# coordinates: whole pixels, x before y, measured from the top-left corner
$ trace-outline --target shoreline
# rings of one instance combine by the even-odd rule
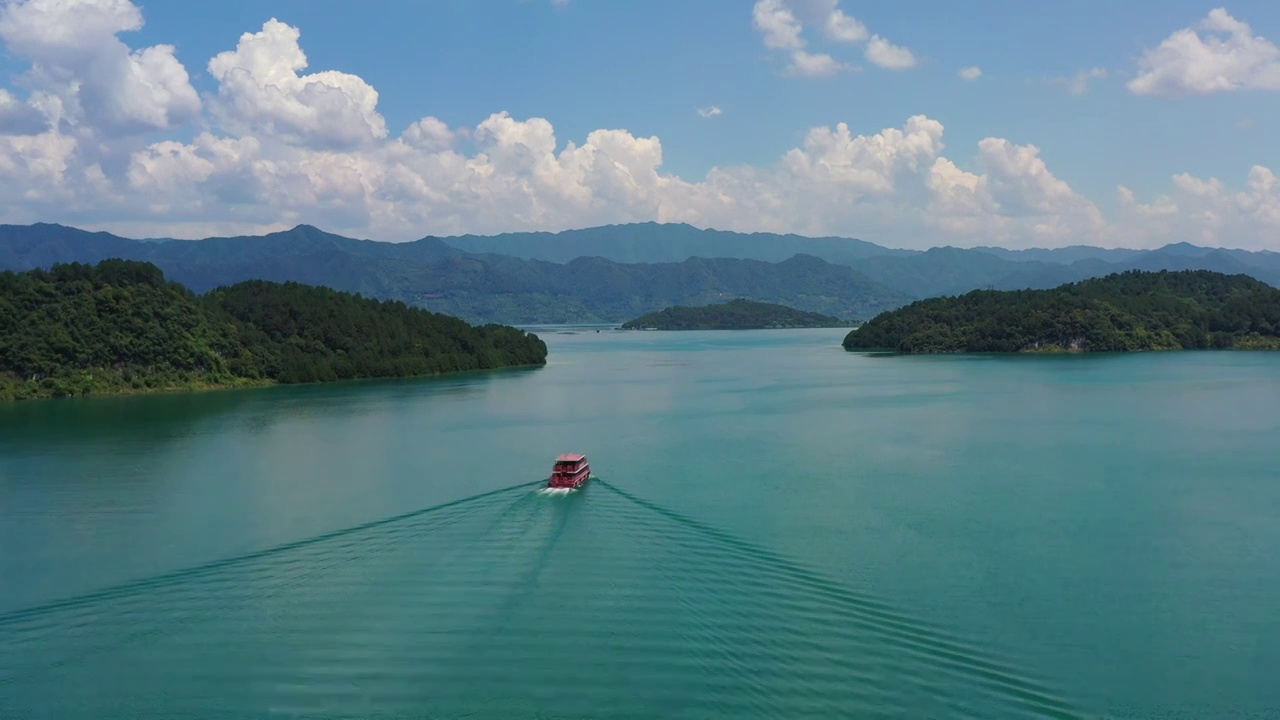
[[[421,380],[483,373],[487,374],[515,370],[531,370],[546,366],[544,362],[538,363],[488,368],[445,371],[437,373],[397,376],[347,378],[338,380],[284,383],[269,379],[259,380],[246,379],[241,382],[180,385],[171,385],[160,387],[128,388],[92,392],[80,394],[36,395],[26,397],[0,396],[0,403],[18,403],[100,398],[112,398],[188,394],[291,387],[327,386],[375,381]]]
[[[1280,344],[1272,346],[1256,345],[1216,348],[1185,348],[1181,347],[1161,348],[1145,348],[1129,350],[1043,349],[1008,351],[972,350],[917,352],[902,351],[890,348],[843,348],[846,352],[885,356],[922,357],[965,356],[1018,357],[1051,356],[1130,355],[1149,353],[1175,353],[1179,352],[1196,353],[1223,352],[1280,352]]]
[[[710,331],[750,331],[773,330],[801,330],[824,329],[853,329],[860,326],[853,324],[841,325],[805,325],[783,326],[739,327],[702,327],[680,328],[646,327],[617,327],[617,331],[628,332],[687,332]]]

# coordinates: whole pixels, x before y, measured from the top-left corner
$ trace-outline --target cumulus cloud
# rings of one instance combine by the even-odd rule
[[[800,22],[819,29],[823,36],[832,41],[846,43],[856,43],[866,40],[869,34],[866,26],[854,17],[846,14],[838,7],[839,0],[785,0],[788,6],[793,8]]]
[[[753,23],[760,33],[766,47],[772,49],[788,49],[795,50],[803,48],[805,44],[801,37],[801,26],[794,14],[781,0],[758,0],[753,8]]]
[[[721,109],[717,106],[714,105],[706,108],[698,108],[697,113],[704,118],[711,118],[722,114]]]
[[[894,45],[878,35],[873,35],[867,44],[865,51],[866,58],[871,62],[883,68],[897,70],[914,67],[917,63],[916,59],[911,51],[905,47]]]
[[[1172,177],[1172,191],[1158,196],[1148,203],[1140,202],[1133,191],[1122,185],[1118,190],[1120,208],[1116,220],[1120,233],[1132,233],[1145,239],[1147,244],[1187,241],[1210,246],[1244,246],[1256,249],[1276,249],[1274,238],[1280,235],[1280,184],[1273,170],[1256,164],[1249,170],[1244,189],[1233,190],[1216,178],[1202,179],[1183,173]]]
[[[0,37],[11,54],[32,64],[25,81],[42,89],[29,107],[41,109],[52,122],[62,120],[109,137],[173,128],[198,117],[202,104],[183,65],[175,58],[173,45],[158,45],[132,50],[119,39],[119,33],[138,30],[144,25],[140,9],[128,0],[9,0],[0,11]],[[31,128],[29,112],[23,125]]]
[[[1218,180],[1178,175],[1167,193],[1142,201],[1124,187],[1114,216],[1106,219],[1092,201],[1052,172],[1038,147],[989,136],[972,148],[946,152],[943,123],[922,114],[908,118],[897,128],[856,128],[846,123],[811,128],[799,145],[765,166],[723,166],[688,180],[665,170],[662,141],[620,129],[597,129],[582,138],[561,139],[549,119],[494,112],[471,126],[452,126],[437,117],[423,117],[392,136],[377,108],[378,94],[361,78],[335,70],[307,73],[298,29],[272,19],[208,63],[216,84],[194,133],[158,141],[115,134],[129,123],[88,123],[86,86],[93,76],[34,75],[29,98],[0,91],[0,194],[12,201],[0,206],[0,222],[59,221],[146,237],[266,232],[305,222],[352,235],[402,241],[430,234],[543,230],[637,221],[682,222],[734,230],[854,235],[903,246],[990,244],[1041,246],[1082,243],[1140,246],[1184,239],[1257,247],[1273,241],[1280,229],[1280,201],[1273,171],[1255,166],[1240,191]],[[105,0],[67,25],[67,4],[89,0],[11,4],[3,21],[13,23],[14,7],[44,7],[65,24],[40,25],[38,37],[23,36],[14,42],[30,57],[52,57],[69,43],[58,34],[83,30],[101,47],[113,47],[119,28],[141,24],[129,3]],[[832,11],[834,3],[815,0],[797,14],[766,14],[776,42],[787,45],[789,20]],[[166,108],[165,113],[131,115],[174,124],[174,93],[150,86],[151,109]],[[100,56],[129,64],[139,53],[126,48]],[[130,97],[138,87],[122,82],[100,85]],[[714,105],[699,112],[714,117]]]
[[[453,147],[459,136],[460,132],[449,128],[447,124],[435,117],[427,116],[411,124],[402,134],[400,139],[411,146],[420,150],[429,151],[441,151]]]
[[[793,53],[791,62],[786,70],[786,74],[790,75],[812,77],[824,77],[848,70],[857,70],[854,66],[835,60],[831,55],[824,53],[812,53],[802,50],[798,50]]]
[[[4,89],[0,87],[0,134],[13,135],[24,135],[37,134],[48,128],[50,124],[48,117],[36,107],[26,102],[21,101]]]
[[[983,74],[980,68],[976,66],[969,66],[960,69],[957,73],[960,78],[969,81],[975,81]]]
[[[924,235],[1013,244],[1041,244],[1099,238],[1102,223],[1095,207],[1048,171],[1036,148],[991,138],[979,144],[982,172],[970,174],[943,156],[943,124],[925,116],[912,117],[901,127],[858,135],[846,124],[811,129],[803,143],[768,168],[730,167],[713,169],[703,180],[691,182],[662,171],[663,151],[658,137],[637,137],[624,130],[594,130],[581,145],[559,141],[550,122],[542,118],[517,119],[504,112],[491,115],[468,132],[476,150],[463,155],[444,141],[457,133],[437,121],[415,123],[434,132],[410,133],[369,148],[342,152],[200,134],[192,143],[164,142],[135,153],[129,169],[129,188],[161,223],[187,221],[204,228],[215,215],[237,225],[278,223],[282,216],[344,231],[402,239],[430,233],[495,232],[532,228],[555,230],[584,225],[647,220],[688,222],[728,229],[873,234],[898,241]]]
[[[823,28],[829,38],[837,41],[849,43],[859,42],[866,39],[869,33],[866,27],[854,17],[846,15],[839,9],[834,7],[835,1],[830,4],[833,6],[823,22]]]
[[[376,109],[379,94],[359,76],[335,71],[299,75],[298,71],[307,67],[307,58],[299,45],[300,31],[272,17],[257,33],[244,33],[234,50],[220,53],[208,62],[208,71],[219,83],[216,100],[210,104],[213,113],[228,130],[241,134],[268,132],[296,144],[333,148],[350,148],[387,137],[385,121]]]
[[[840,60],[827,52],[812,52],[803,34],[805,25],[818,28],[823,37],[835,43],[852,44],[866,42],[865,55],[870,62],[886,69],[903,69],[915,66],[917,60],[908,48],[894,45],[878,35],[871,35],[866,26],[854,17],[846,14],[838,6],[838,0],[757,0],[753,7],[753,24],[759,33],[766,48],[785,51],[790,60],[783,74],[795,76],[814,77],[830,76],[842,72],[860,70],[857,66]]]
[[[1253,33],[1249,25],[1233,17],[1224,8],[1217,8],[1193,26],[1176,31],[1154,48],[1145,51],[1139,61],[1140,72],[1126,84],[1131,93],[1142,95],[1202,94],[1246,90],[1280,90],[1280,48],[1264,38]]]

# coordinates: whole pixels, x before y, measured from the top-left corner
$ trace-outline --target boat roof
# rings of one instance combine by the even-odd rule
[[[585,454],[571,453],[560,454],[556,459],[557,462],[577,462],[586,459]]]

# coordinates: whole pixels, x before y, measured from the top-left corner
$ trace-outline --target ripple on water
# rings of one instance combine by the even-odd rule
[[[53,603],[0,616],[0,717],[44,718],[305,717],[793,717],[1082,718],[1068,702],[973,643],[945,634],[853,590],[759,548],[596,479],[579,491],[551,492],[527,485]]]

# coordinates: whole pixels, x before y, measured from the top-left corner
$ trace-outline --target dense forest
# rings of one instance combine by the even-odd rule
[[[343,292],[293,283],[250,281],[215,289],[202,297],[167,279],[159,268],[146,262],[109,259],[94,265],[71,263],[19,273],[0,272],[0,399],[26,398],[260,384],[318,382],[361,378],[400,377],[546,363],[547,348],[538,336],[500,325],[471,326],[459,319],[411,307],[397,301],[381,301]]]
[[[1205,270],[1147,272],[1134,270],[1065,285],[1049,290],[975,291],[959,296],[922,300],[878,316],[846,336],[843,347],[852,350],[888,350],[907,353],[1068,351],[1127,351],[1173,349],[1240,348],[1280,349],[1280,290],[1245,275],[1227,275]]]
[[[620,329],[627,330],[647,329],[666,330],[766,329],[773,328],[810,328],[847,326],[851,324],[831,316],[799,310],[778,304],[760,302],[746,299],[735,299],[727,302],[702,306],[677,306],[646,314],[622,324]]]

